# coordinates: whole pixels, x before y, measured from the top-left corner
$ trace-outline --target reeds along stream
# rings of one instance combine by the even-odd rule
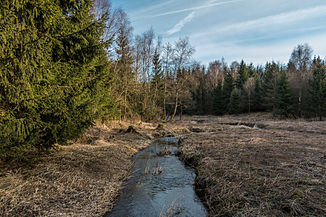
[[[116,205],[107,217],[145,217],[166,216],[197,217],[206,216],[206,212],[204,207],[195,193],[194,186],[195,173],[192,169],[184,165],[175,155],[177,148],[178,138],[162,138],[154,140],[151,146],[142,151],[135,156],[135,163],[132,176],[125,184],[120,197]]]

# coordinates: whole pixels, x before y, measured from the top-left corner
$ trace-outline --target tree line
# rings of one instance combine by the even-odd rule
[[[136,118],[143,120],[174,120],[177,115],[188,114],[237,114],[246,112],[269,111],[277,115],[287,117],[317,117],[321,119],[325,116],[326,82],[325,62],[318,57],[312,58],[312,49],[307,45],[300,45],[294,49],[289,62],[286,66],[274,62],[268,63],[264,66],[233,62],[230,66],[222,60],[211,62],[207,68],[194,60],[192,56],[195,51],[187,37],[181,38],[173,43],[166,42],[151,29],[139,35],[133,35],[133,29],[126,13],[122,9],[113,10],[108,0],[16,0],[3,0],[0,7],[0,149],[0,159],[4,161],[14,159],[26,160],[34,153],[51,148],[56,143],[65,144],[70,140],[77,138],[97,120],[127,119]]]
[[[217,115],[230,114],[235,114],[255,112],[271,112],[276,116],[290,118],[317,118],[321,121],[326,115],[326,71],[325,62],[319,57],[312,58],[312,50],[308,44],[298,45],[293,51],[288,64],[284,65],[279,63],[269,62],[264,66],[253,66],[253,64],[246,64],[243,60],[241,63],[233,62],[229,67],[222,61],[216,61],[210,64],[207,70],[202,72],[202,78],[210,83],[212,79],[215,81],[210,88],[205,88],[205,85],[199,85],[199,92],[206,93],[201,96],[196,104],[199,105],[197,111],[201,111],[201,114],[209,113]],[[206,97],[206,105],[207,110],[201,107]],[[198,97],[196,93],[192,96]]]
[[[243,62],[234,62],[230,65],[221,60],[211,62],[207,68],[199,63],[192,59],[194,49],[189,42],[188,38],[181,38],[173,44],[169,42],[162,44],[162,38],[155,38],[155,32],[151,29],[141,35],[132,36],[132,30],[126,14],[124,14],[124,25],[119,26],[118,39],[116,46],[116,57],[112,62],[117,66],[114,74],[127,80],[117,86],[117,92],[123,95],[115,95],[119,102],[120,118],[124,119],[137,116],[145,120],[159,119],[168,120],[174,120],[177,114],[212,114],[217,115],[264,111],[271,112],[277,116],[291,118],[317,118],[321,120],[326,114],[326,81],[325,62],[319,57],[312,58],[312,48],[307,44],[298,45],[294,48],[287,65],[274,62],[268,62],[263,66],[256,66]],[[130,44],[122,46],[122,41]]]

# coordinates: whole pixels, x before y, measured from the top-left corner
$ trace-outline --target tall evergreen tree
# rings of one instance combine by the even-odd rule
[[[225,78],[223,86],[223,95],[224,99],[223,102],[225,106],[225,109],[226,111],[230,102],[230,100],[231,94],[234,88],[234,80],[230,71],[226,69],[225,72]]]
[[[238,76],[235,82],[236,87],[240,90],[242,90],[244,85],[248,78],[248,72],[245,62],[242,60],[240,64],[239,70],[238,72]]]
[[[263,107],[262,105],[263,103],[263,91],[261,86],[261,82],[257,77],[255,80],[255,85],[252,98],[253,104],[253,111],[262,111]]]
[[[219,81],[217,86],[214,91],[214,98],[213,106],[214,114],[218,115],[222,115],[226,112],[225,110],[224,99],[223,94],[222,83],[223,82]]]
[[[326,70],[320,59],[315,59],[314,62],[315,68],[313,71],[313,77],[310,81],[310,85],[311,105],[311,109],[317,118],[318,116],[321,121],[326,114]]]
[[[277,82],[276,93],[274,113],[281,116],[288,117],[291,115],[294,115],[293,100],[289,86],[287,77],[284,71],[281,74],[281,75]]]
[[[89,0],[72,1],[49,1],[37,0],[15,1],[5,0],[1,2],[0,13],[0,69],[0,159],[7,159],[13,156],[28,157],[24,152],[30,152],[51,147],[55,143],[64,143],[68,140],[76,138],[87,128],[93,124],[94,119],[99,118],[105,114],[110,114],[114,106],[109,89],[111,82],[109,71],[109,64],[105,50],[109,45],[102,39],[103,29],[107,13],[97,20],[92,13],[93,2]]]
[[[164,76],[162,68],[162,66],[160,58],[160,54],[157,48],[155,51],[153,57],[153,66],[152,70],[153,76],[152,83],[153,101],[153,109],[151,110],[155,110],[156,115],[162,113],[157,111],[156,110],[160,109],[162,112],[163,110],[164,90]]]
[[[229,114],[239,114],[241,112],[240,103],[240,95],[239,90],[235,88],[232,92],[230,98],[230,102],[228,106],[228,110]]]
[[[197,114],[203,114],[204,112],[204,107],[205,101],[204,103],[205,88],[204,84],[205,80],[204,75],[201,70],[201,75],[198,80],[199,80],[199,83],[197,88],[195,92],[196,102],[196,106]]]
[[[274,63],[267,63],[265,67],[265,71],[262,78],[262,89],[264,90],[263,93],[263,106],[265,110],[269,111],[273,111],[274,109],[275,102],[276,86],[276,80],[278,75],[279,69],[277,64],[273,62]]]

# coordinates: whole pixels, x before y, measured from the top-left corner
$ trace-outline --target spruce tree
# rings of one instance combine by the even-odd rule
[[[285,117],[289,117],[290,115],[294,115],[293,100],[289,86],[287,77],[284,71],[281,74],[281,75],[277,82],[276,91],[275,105],[274,112],[277,116],[278,115]]]
[[[226,112],[225,110],[224,99],[223,94],[222,83],[223,82],[219,81],[217,86],[214,91],[214,95],[213,100],[214,98],[213,106],[214,114],[217,115],[222,115]]]
[[[160,58],[160,54],[156,48],[153,57],[153,66],[152,71],[153,75],[152,84],[153,100],[154,102],[153,103],[155,108],[153,108],[154,110],[161,109],[163,112],[163,108],[164,88],[164,76],[162,68],[162,66]]]
[[[239,90],[242,90],[244,85],[248,78],[248,70],[244,61],[242,60],[240,64],[239,70],[238,72],[238,76],[235,82],[236,86]]]
[[[265,67],[265,71],[262,78],[263,99],[263,104],[264,110],[271,111],[275,110],[274,109],[275,102],[276,84],[276,79],[278,75],[279,69],[276,63],[272,62],[274,63],[267,63]]]
[[[225,108],[226,111],[228,107],[230,100],[231,94],[234,88],[234,80],[232,76],[230,71],[226,69],[225,70],[225,76],[223,88],[223,96],[224,100],[223,101]]]
[[[240,103],[240,94],[238,89],[234,89],[231,94],[230,98],[230,102],[228,106],[228,110],[229,114],[239,114],[241,112]]]
[[[192,70],[192,73],[195,77],[196,85],[192,85],[194,86],[194,90],[192,92],[192,97],[194,100],[194,113],[197,114],[204,114],[205,106],[205,72],[198,66]]]
[[[106,15],[97,20],[92,13],[93,2],[89,0],[81,0],[77,5],[75,1],[49,1],[37,0],[15,1],[5,0],[1,2],[0,15],[0,75],[0,158],[4,160],[14,157],[21,159],[28,157],[27,153],[50,148],[55,143],[64,144],[67,140],[76,138],[87,128],[92,125],[95,119],[111,114],[114,109],[114,103],[110,95],[109,88],[112,84],[109,69],[109,64],[105,50],[109,46],[102,38],[104,23],[106,19]]]
[[[326,70],[320,59],[314,61],[315,68],[313,71],[313,77],[310,81],[310,89],[311,105],[311,109],[317,118],[318,116],[321,121],[326,114]]]
[[[263,97],[263,91],[261,86],[261,82],[257,77],[255,80],[255,85],[252,98],[253,104],[253,111],[262,111]]]

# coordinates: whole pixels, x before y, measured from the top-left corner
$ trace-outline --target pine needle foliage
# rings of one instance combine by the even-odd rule
[[[49,149],[56,143],[65,144],[67,140],[76,138],[87,128],[93,124],[94,120],[103,117],[109,117],[114,111],[115,106],[110,94],[111,79],[109,71],[109,64],[105,50],[109,45],[102,37],[106,15],[97,20],[92,13],[93,2],[89,0],[70,1],[48,0],[2,0],[0,8],[0,155],[0,160],[28,160],[29,154]]]
[[[219,81],[217,86],[214,91],[214,100],[213,107],[215,116],[216,115],[222,115],[224,114],[226,109],[225,110],[225,105],[223,99],[224,99],[223,92],[222,82],[220,81]]]
[[[246,65],[244,61],[242,60],[239,67],[238,76],[235,82],[236,87],[240,90],[242,90],[245,83],[248,79],[248,72],[249,70]]]
[[[315,116],[319,118],[321,121],[326,114],[326,69],[320,59],[315,59],[314,62],[315,67],[313,71],[313,77],[314,78],[310,79],[309,85],[310,83],[310,97],[311,101],[310,105],[311,109]]]
[[[237,114],[241,113],[240,102],[241,98],[240,100],[240,92],[239,90],[235,88],[232,92],[230,98],[230,102],[228,106],[228,110],[229,114]]]
[[[160,54],[157,49],[156,48],[153,57],[153,65],[152,69],[153,73],[153,77],[151,83],[151,89],[153,93],[153,100],[156,105],[155,105],[153,109],[156,114],[156,115],[163,112],[160,111],[162,111],[164,96],[164,73],[162,69],[162,63],[160,58]]]
[[[225,78],[223,86],[223,93],[225,109],[227,109],[228,106],[230,102],[231,94],[233,90],[235,85],[234,84],[234,80],[232,76],[230,71],[229,70],[225,70]]]
[[[275,105],[274,114],[279,115],[285,117],[289,117],[292,115],[294,115],[293,96],[291,95],[291,91],[289,87],[288,80],[288,79],[284,71],[280,73],[282,74],[281,75],[277,82],[276,90]]]
[[[265,67],[265,71],[262,78],[262,89],[264,90],[263,95],[263,103],[264,110],[269,111],[274,111],[275,107],[275,103],[276,85],[277,77],[279,73],[279,68],[277,64],[273,62],[274,63],[267,63]]]

